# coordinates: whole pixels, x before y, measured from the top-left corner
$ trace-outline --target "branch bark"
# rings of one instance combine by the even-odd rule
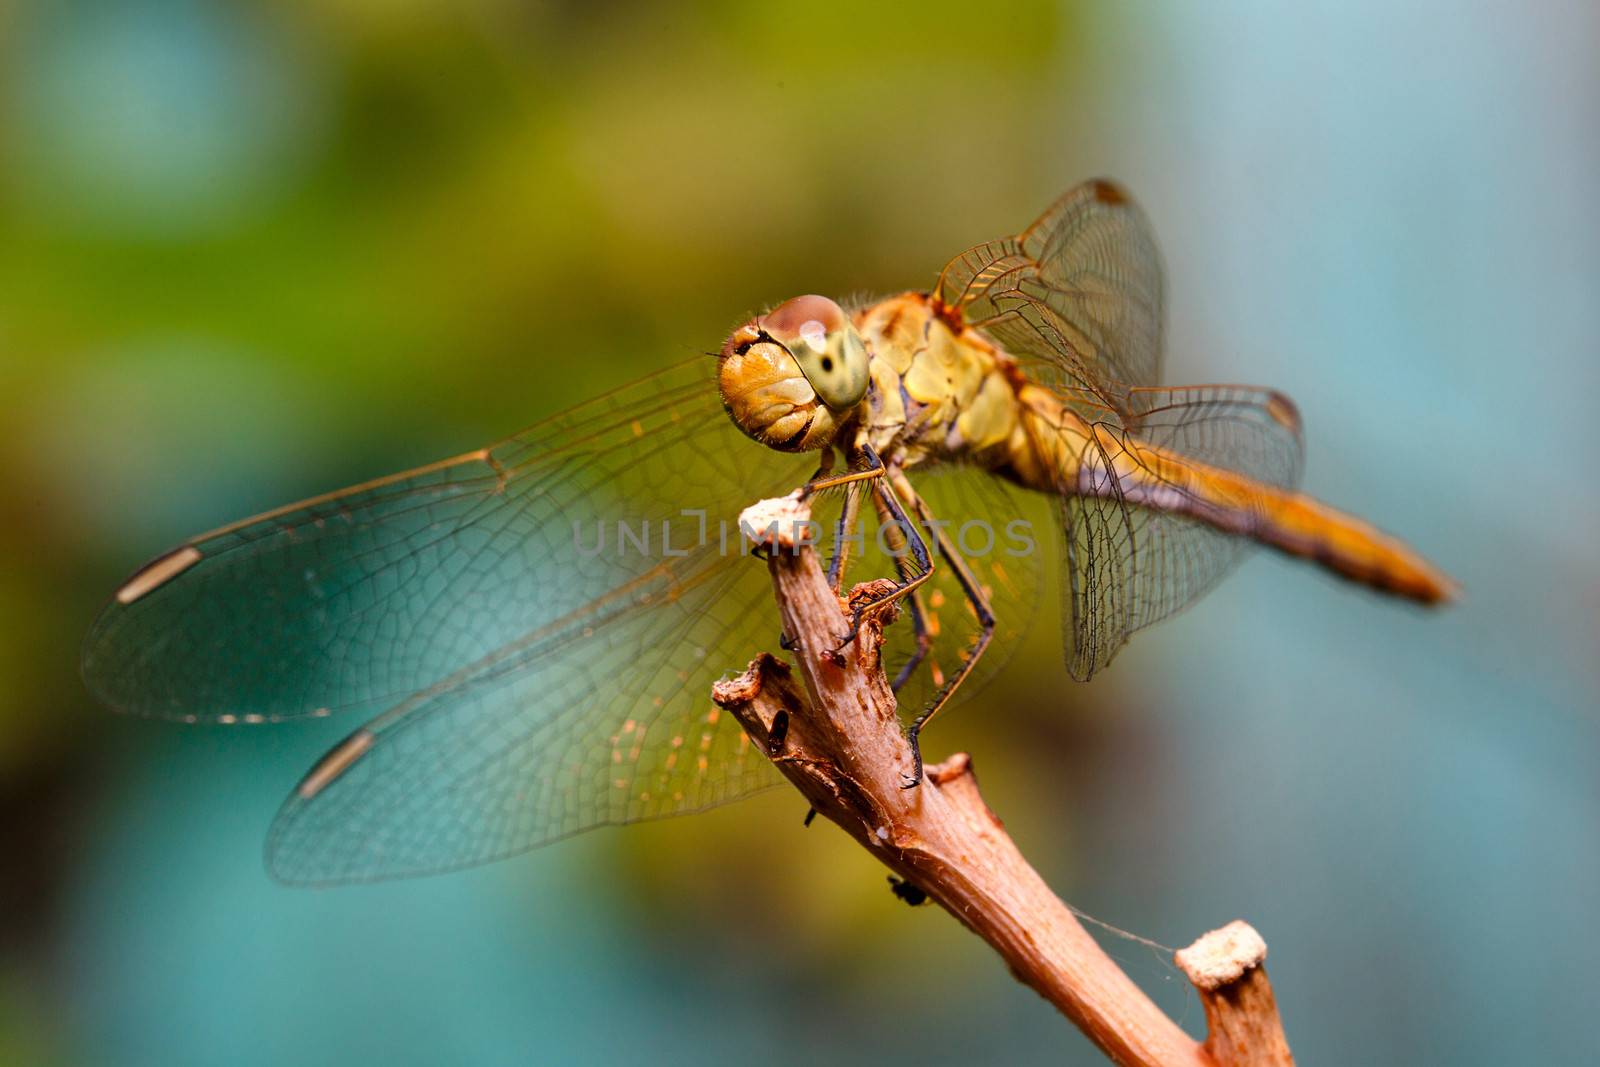
[[[742,517],[747,529],[778,531],[776,542],[765,546],[784,631],[795,644],[798,673],[767,653],[756,658],[741,676],[716,683],[712,699],[730,711],[816,811],[841,827],[906,882],[924,893],[996,949],[1016,977],[1051,1002],[1117,1064],[1204,1067],[1291,1063],[1284,1043],[1282,1059],[1258,1059],[1249,1037],[1199,1044],[1182,1031],[1118,968],[1029,865],[980,795],[970,757],[962,753],[930,768],[918,788],[902,788],[902,772],[911,767],[911,755],[879,657],[884,619],[865,619],[856,640],[835,653],[849,621],[810,548],[781,537],[806,515],[794,498],[762,502]],[[1236,1005],[1247,1014],[1271,1011],[1271,1026],[1282,1040],[1264,971],[1257,965],[1240,972],[1256,976],[1267,993]],[[851,599],[870,594],[877,582],[853,589]],[[1220,1023],[1208,999],[1207,1017],[1215,1032]]]
[[[1291,1067],[1294,1063],[1280,1021],[1273,992],[1265,970],[1266,944],[1250,924],[1236,921],[1205,935],[1175,955],[1175,961],[1197,989],[1205,1009],[1208,1032],[1205,1048],[1220,1064],[1249,1064],[1264,1067]]]

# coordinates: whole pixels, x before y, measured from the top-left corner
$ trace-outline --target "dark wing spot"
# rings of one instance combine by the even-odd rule
[[[1292,432],[1299,433],[1301,428],[1301,419],[1297,407],[1291,399],[1282,393],[1273,391],[1268,394],[1266,406],[1267,412],[1279,425]]]
[[[1120,205],[1129,202],[1129,197],[1125,190],[1117,183],[1104,179],[1098,179],[1091,183],[1092,192],[1098,202],[1113,205]]]

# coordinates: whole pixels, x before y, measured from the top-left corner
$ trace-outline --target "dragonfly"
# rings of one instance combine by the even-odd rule
[[[902,621],[891,627],[895,684],[916,755],[905,784],[921,781],[919,733],[931,716],[991,673],[1032,617],[1044,578],[1038,541],[1059,547],[1065,665],[1080,680],[1105,667],[1133,634],[1184,609],[1219,581],[1252,545],[1264,545],[1377,591],[1429,605],[1451,600],[1456,583],[1402,541],[1298,491],[1303,433],[1295,404],[1276,390],[1239,385],[1161,386],[1164,281],[1150,223],[1121,185],[1098,179],[1073,188],[1021,233],[975,246],[947,263],[933,287],[847,307],[820,295],[798,296],[737,326],[718,352],[691,358],[473,452],[268,511],[195,537],[136,571],[114,594],[86,637],[81,672],[98,699],[126,713],[191,723],[250,724],[340,716],[361,723],[311,768],[286,799],[268,834],[268,868],[285,883],[334,884],[433,873],[505,857],[591,828],[697,811],[776,784],[773,764],[709,698],[711,682],[773,643],[769,582],[728,526],[748,503],[794,489],[831,504],[837,539],[827,573],[836,586],[879,545],[890,578],[853,618],[899,604]],[[1044,538],[1023,515],[1043,515]]]

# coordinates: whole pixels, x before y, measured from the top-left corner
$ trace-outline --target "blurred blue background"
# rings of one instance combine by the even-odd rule
[[[1600,9],[1589,3],[920,5],[915,17],[851,5],[606,5],[354,0],[219,5],[177,0],[0,4],[0,678],[0,1061],[55,1064],[666,1062],[1101,1062],[1093,1049],[942,912],[898,904],[872,861],[782,790],[700,817],[597,833],[509,862],[442,878],[324,892],[280,889],[262,871],[260,844],[279,799],[332,738],[313,729],[190,729],[117,719],[92,706],[76,677],[77,646],[103,596],[137,563],[191,533],[270,505],[466,449],[719,339],[747,311],[791,294],[926,287],[948,255],[1023,225],[1068,184],[1103,173],[1129,184],[1156,223],[1169,269],[1169,380],[1267,382],[1294,396],[1308,423],[1308,489],[1409,538],[1466,583],[1466,603],[1436,616],[1396,606],[1277,559],[1257,557],[1191,612],[1140,638],[1090,687],[1066,680],[1050,610],[1001,678],[929,734],[929,754],[973,750],[991,803],[1061,895],[1103,920],[1175,946],[1236,916],[1261,929],[1290,1040],[1303,1063],[1593,1063],[1600,850],[1598,777],[1600,455]],[[1194,1033],[1204,1024],[1184,981],[1149,948],[1111,937],[1105,944]]]

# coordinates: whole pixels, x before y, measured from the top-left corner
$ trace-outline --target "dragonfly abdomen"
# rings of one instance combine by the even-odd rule
[[[1030,487],[1061,493],[1117,499],[1128,505],[1182,515],[1232,535],[1247,538],[1294,557],[1310,560],[1339,576],[1386,593],[1429,604],[1451,600],[1458,585],[1409,546],[1368,523],[1299,492],[1271,485],[1221,467],[1205,464],[1144,442],[1112,423],[1088,423],[1053,399],[1041,405],[1028,389],[1022,411],[1030,447],[1017,457],[1016,471]]]
[[[1403,542],[1359,518],[1333,508],[1305,494],[1254,483],[1225,471],[1206,471],[1188,497],[1196,502],[1191,513],[1205,521],[1208,513],[1216,513],[1220,528],[1238,527],[1235,531],[1292,556],[1310,560],[1339,576],[1381,591],[1430,605],[1453,599],[1456,593],[1456,583]]]

